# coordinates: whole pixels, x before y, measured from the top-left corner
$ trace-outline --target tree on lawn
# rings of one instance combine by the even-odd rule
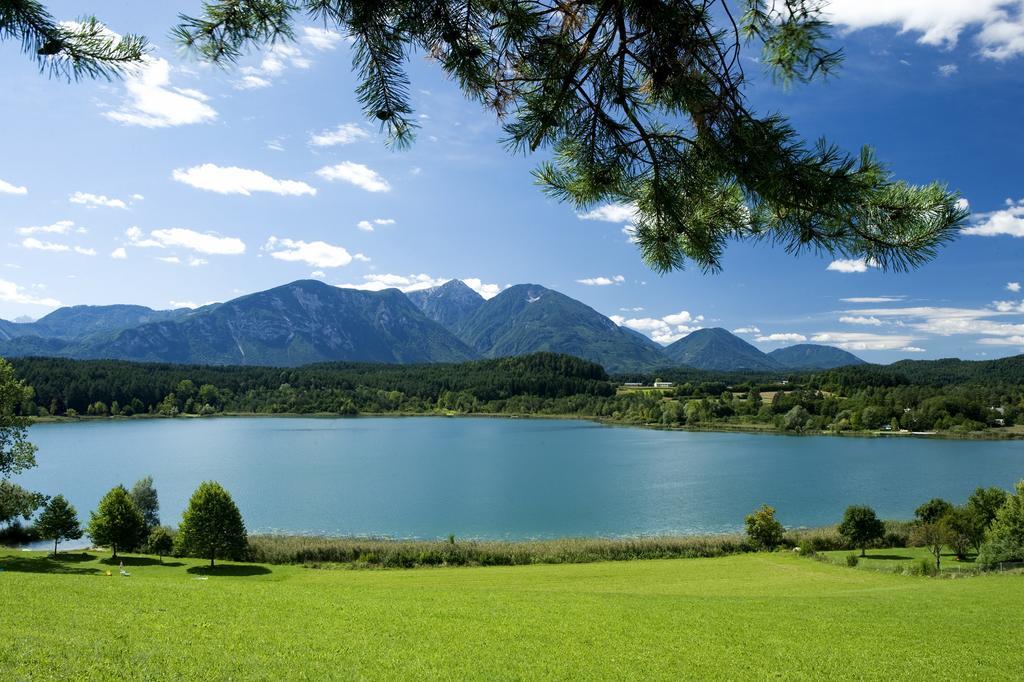
[[[947,542],[954,552],[958,560],[964,560],[972,547],[979,548],[984,538],[984,525],[981,517],[974,509],[967,505],[953,507],[942,519],[949,535]]]
[[[96,511],[91,514],[87,531],[94,543],[100,546],[110,546],[112,551],[112,558],[116,559],[120,550],[129,551],[137,547],[145,536],[146,528],[143,516],[135,504],[126,488],[122,485],[118,485],[107,493],[100,502]]]
[[[784,527],[775,517],[775,509],[767,505],[763,505],[745,518],[746,532],[752,543],[756,547],[771,551],[781,543],[784,535]]]
[[[147,529],[153,529],[160,525],[159,510],[159,504],[157,492],[153,484],[153,480],[152,476],[146,476],[135,483],[130,493],[133,500],[143,516]]]
[[[40,537],[54,540],[54,557],[58,552],[58,541],[80,539],[83,534],[75,508],[61,495],[57,495],[46,504],[35,525]]]
[[[35,456],[36,448],[27,438],[29,419],[19,415],[20,405],[34,398],[34,390],[16,378],[13,367],[5,360],[0,357],[0,523],[6,523],[20,517],[26,520],[45,502],[45,496],[25,489],[9,481],[10,478],[36,466]]]
[[[350,38],[359,83],[355,91],[367,117],[378,122],[395,147],[410,144],[417,128],[405,63],[419,52],[428,56],[471,98],[496,114],[504,127],[506,147],[519,153],[548,149],[552,158],[534,172],[546,192],[584,212],[610,202],[635,228],[634,237],[643,258],[658,271],[679,269],[692,262],[704,270],[718,270],[728,241],[751,240],[783,245],[789,252],[820,251],[873,263],[884,269],[904,270],[931,259],[940,245],[955,236],[968,211],[958,195],[937,183],[915,187],[895,179],[868,147],[852,155],[823,140],[808,146],[782,114],[756,114],[744,96],[751,82],[744,70],[755,60],[782,84],[802,83],[834,73],[841,61],[819,0],[668,0],[646,3],[623,0],[524,0],[515,2],[426,0],[209,0],[198,17],[183,16],[175,32],[179,42],[213,63],[229,63],[253,47],[293,40],[297,24],[312,18]]]
[[[912,544],[926,547],[934,557],[936,573],[941,570],[941,550],[950,542],[950,532],[943,518],[935,522],[918,521],[911,530],[910,539]]]
[[[42,72],[72,80],[88,77],[110,78],[144,59],[147,47],[145,39],[135,35],[118,36],[110,31],[94,17],[86,16],[72,22],[58,22],[46,9],[44,5],[36,0],[1,0],[0,5],[0,40],[14,40],[20,42],[22,51],[35,59]]]
[[[151,530],[147,542],[147,551],[152,554],[157,554],[160,559],[161,563],[164,556],[172,552],[174,545],[174,535],[172,531],[166,527],[162,526],[157,526]]]
[[[968,498],[966,505],[978,514],[983,525],[986,530],[995,518],[999,510],[1005,503],[1009,495],[1006,491],[998,487],[983,488],[979,487]]]
[[[211,568],[215,565],[215,558],[241,559],[247,547],[247,534],[240,512],[228,492],[219,484],[213,481],[202,482],[193,494],[178,531],[176,542],[178,551],[184,555],[209,558]]]
[[[985,540],[977,559],[980,564],[991,566],[1005,562],[1024,562],[1024,479],[1016,484],[1016,493],[1008,496],[1005,503],[999,510],[994,520],[986,533]]]
[[[952,511],[953,505],[949,502],[940,498],[934,498],[919,506],[915,511],[915,515],[920,522],[927,523],[937,523],[945,516]]]
[[[845,510],[843,518],[839,526],[838,531],[852,546],[861,550],[862,558],[866,553],[866,546],[872,542],[880,539],[884,536],[885,530],[884,523],[878,519],[874,510],[867,506],[850,506]]]

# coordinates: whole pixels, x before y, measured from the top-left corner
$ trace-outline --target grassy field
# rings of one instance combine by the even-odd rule
[[[868,549],[866,557],[859,557],[859,549],[855,551],[847,550],[822,552],[818,555],[836,564],[845,565],[847,555],[854,554],[858,556],[858,567],[879,570],[899,571],[907,569],[924,559],[934,564],[934,558],[929,549],[922,547],[910,547],[906,548],[880,549]],[[943,573],[956,574],[967,572],[975,572],[980,569],[974,564],[974,555],[968,555],[964,561],[958,561],[953,553],[947,550],[941,554],[941,569]]]
[[[159,678],[166,679],[438,678],[457,679],[795,678],[922,679],[929,678],[1018,679],[1024,664],[1020,633],[1024,625],[1024,578],[1019,573],[944,580],[845,568],[784,553],[739,555],[720,558],[561,565],[373,571],[320,570],[291,566],[229,565],[210,576],[193,560],[170,560],[165,566],[143,557],[128,559],[129,579],[89,554],[54,562],[34,553],[0,553],[0,665],[4,679],[46,678],[63,679]]]

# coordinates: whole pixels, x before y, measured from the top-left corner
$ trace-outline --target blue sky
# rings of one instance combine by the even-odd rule
[[[603,210],[590,220],[543,196],[528,173],[540,159],[508,156],[493,118],[468,101],[429,63],[416,56],[410,66],[421,132],[411,151],[390,151],[357,108],[346,40],[310,24],[295,45],[250,56],[228,71],[209,67],[179,53],[167,36],[178,11],[197,11],[198,3],[91,2],[89,7],[117,33],[144,32],[156,46],[145,70],[125,81],[68,84],[44,79],[14,43],[0,43],[0,123],[6,132],[0,170],[0,318],[39,317],[59,305],[136,303],[158,308],[207,303],[313,276],[337,285],[422,287],[458,276],[489,297],[510,283],[532,282],[555,288],[665,343],[701,326],[725,326],[766,350],[805,340],[839,345],[875,362],[937,357],[990,358],[1024,352],[1024,135],[1024,20],[1019,2],[889,0],[877,3],[838,0],[830,6],[847,59],[838,78],[785,92],[763,79],[748,92],[755,109],[784,111],[809,140],[823,135],[852,152],[869,143],[900,177],[918,184],[938,179],[961,191],[975,213],[970,227],[933,262],[909,273],[894,274],[813,254],[794,257],[765,245],[738,244],[729,248],[721,274],[705,275],[695,269],[661,276],[645,267],[625,233],[629,211]],[[74,19],[81,3],[52,2],[49,8],[60,19]]]

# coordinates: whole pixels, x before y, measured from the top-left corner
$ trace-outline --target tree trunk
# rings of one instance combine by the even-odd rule
[[[112,543],[111,548],[112,546],[112,559],[117,559],[117,547],[116,543]]]
[[[861,557],[865,557],[866,555],[866,548],[862,546],[861,549]]]
[[[58,547],[58,540],[59,539],[55,538],[54,545],[54,557],[58,556],[57,555]]]
[[[215,564],[214,562],[215,560],[215,555],[212,551],[211,553],[210,560],[210,568],[213,568]]]

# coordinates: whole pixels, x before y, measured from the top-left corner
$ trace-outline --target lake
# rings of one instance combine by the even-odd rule
[[[996,485],[1008,488],[1024,476],[1024,441],[950,441],[896,437],[876,439],[666,431],[604,426],[585,421],[472,418],[209,418],[165,420],[158,419],[42,424],[30,428],[30,439],[38,445],[38,467],[16,478],[17,483],[51,495],[63,492],[77,508],[83,523],[107,489],[152,474],[159,493],[163,522],[176,526],[192,492],[201,480],[216,479],[233,494],[250,531],[431,538],[448,536],[497,539],[711,533],[741,530],[744,516],[762,503],[772,504],[786,526],[818,526],[837,522],[847,504],[869,504],[884,518],[910,518],[916,506],[936,495],[961,503],[976,486]]]

